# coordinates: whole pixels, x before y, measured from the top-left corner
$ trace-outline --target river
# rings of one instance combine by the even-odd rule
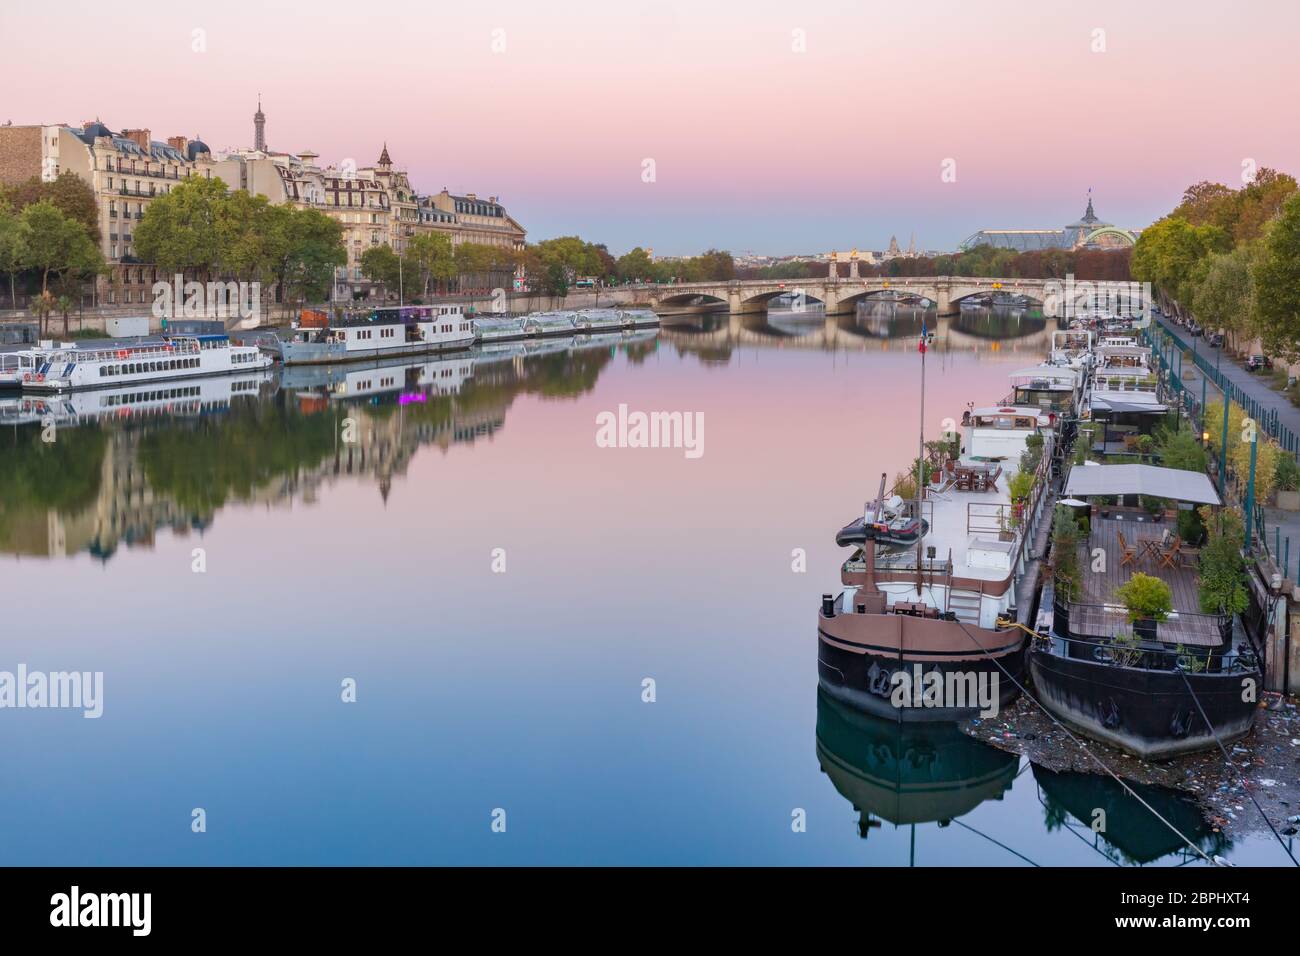
[[[657,333],[532,344],[390,368],[289,371],[206,381],[200,394],[139,401],[96,391],[43,409],[0,401],[0,670],[103,672],[102,716],[86,720],[77,709],[0,709],[8,766],[0,796],[0,834],[8,864],[420,864],[453,863],[1180,865],[1191,852],[1107,778],[1051,774],[939,725],[906,731],[847,712],[817,694],[815,616],[820,594],[838,585],[836,533],[917,450],[920,312],[890,305],[829,322],[818,313],[682,318]],[[926,431],[1007,393],[1006,375],[1046,351],[1045,323],[1017,314],[971,310],[930,327]],[[596,420],[620,410],[703,416],[695,447],[601,447]],[[1261,838],[1227,844],[1183,798],[1155,790],[1144,795],[1207,851],[1240,863],[1276,862],[1276,848]],[[1097,807],[1108,811],[1104,835],[1090,828]]]

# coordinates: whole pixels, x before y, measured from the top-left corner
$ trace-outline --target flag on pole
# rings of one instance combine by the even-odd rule
[[[921,334],[919,344],[919,353],[925,353],[927,349],[926,343],[927,341],[927,329],[925,317],[923,315]]]

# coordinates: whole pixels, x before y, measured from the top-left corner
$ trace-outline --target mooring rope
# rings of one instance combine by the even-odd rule
[[[1239,782],[1277,841],[1294,865],[1300,867],[1300,863],[1280,835],[1256,799],[1239,767],[1233,763],[1189,681],[1185,672],[1179,669],[1179,673],[1201,716],[1213,737],[1224,758],[1226,764],[1231,767]]]
[[[1025,697],[1031,701],[1086,754],[1094,761],[1127,792],[1208,863],[1215,865],[1219,864],[1140,796],[1121,778],[1116,774],[1040,702],[1008,671],[998,658],[987,651],[970,632],[962,621],[955,621],[981,653],[990,659],[1020,691]]]

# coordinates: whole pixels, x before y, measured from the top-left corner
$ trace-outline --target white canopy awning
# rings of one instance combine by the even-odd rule
[[[1138,464],[1119,464],[1073,468],[1064,491],[1065,496],[1084,497],[1088,496],[1137,494],[1200,504],[1219,505],[1221,501],[1211,481],[1205,473]]]
[[[1064,366],[1039,365],[1034,367],[1024,368],[1009,374],[1008,378],[1038,378],[1059,380],[1073,382],[1077,380],[1079,373],[1076,369]]]

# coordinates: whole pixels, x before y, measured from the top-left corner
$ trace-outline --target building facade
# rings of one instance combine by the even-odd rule
[[[92,188],[97,208],[101,250],[111,271],[96,280],[90,305],[146,305],[152,301],[152,286],[157,277],[153,265],[142,261],[134,248],[134,231],[152,200],[169,192],[176,184],[193,175],[212,177],[214,165],[209,148],[200,140],[175,135],[162,142],[153,140],[150,129],[125,129],[115,133],[97,120],[73,127],[67,125],[19,126],[0,127],[0,181],[13,185],[37,176],[51,182],[64,172],[75,174]]]
[[[367,249],[386,244],[400,255],[413,237],[427,231],[447,235],[454,246],[467,241],[522,251],[527,233],[494,196],[482,201],[473,194],[453,195],[446,188],[434,195],[420,195],[405,171],[394,164],[385,143],[375,164],[358,168],[348,160],[337,166],[320,166],[318,154],[309,150],[291,154],[266,149],[265,118],[260,101],[254,117],[254,137],[260,148],[230,151],[213,164],[214,173],[230,186],[267,197],[272,203],[291,203],[301,208],[315,208],[337,220],[343,228],[348,263],[336,271],[333,295],[335,302],[370,297],[377,288],[361,271],[361,257]]]
[[[1136,243],[1137,233],[1103,221],[1095,214],[1090,194],[1086,209],[1082,218],[1059,229],[986,229],[973,234],[960,244],[960,248],[964,251],[983,245],[1014,250],[1020,252],[1050,249],[1072,250],[1081,248],[1098,249],[1130,247]]]

